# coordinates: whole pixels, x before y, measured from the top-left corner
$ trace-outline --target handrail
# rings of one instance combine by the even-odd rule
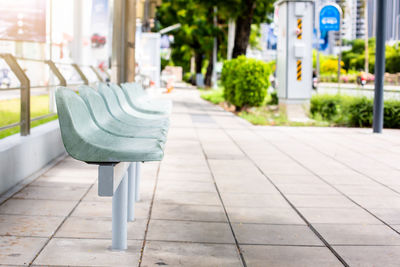
[[[88,79],[82,70],[82,67],[89,67],[93,72],[99,82],[104,82],[104,79],[93,65],[79,65],[74,63],[56,62],[49,60],[45,60],[29,58],[16,57],[8,53],[0,53],[0,58],[4,60],[16,77],[20,83],[20,87],[0,88],[0,93],[3,89],[4,91],[13,90],[20,90],[21,97],[20,114],[20,120],[21,121],[0,127],[0,131],[18,126],[20,126],[20,132],[21,136],[26,136],[30,134],[31,122],[37,120],[52,116],[53,116],[57,113],[51,113],[41,116],[33,118],[30,118],[30,90],[33,88],[52,88],[59,86],[77,86],[83,83],[71,83],[70,85],[57,65],[73,67],[76,71],[84,84],[89,85],[89,81]],[[36,85],[32,86],[29,78],[17,60],[37,62],[43,63],[49,66],[50,71],[56,76],[59,81],[59,84],[41,85]],[[104,73],[108,78],[109,74],[104,70]],[[52,95],[53,89],[50,92],[50,98]]]
[[[15,74],[20,83],[20,96],[21,100],[20,111],[20,132],[21,136],[26,136],[30,134],[30,81],[28,77],[15,58],[10,54],[0,54],[0,57],[2,57],[8,65],[13,73]]]

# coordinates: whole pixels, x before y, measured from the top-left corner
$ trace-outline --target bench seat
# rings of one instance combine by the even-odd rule
[[[138,138],[130,138],[118,136],[109,133],[98,127],[91,117],[87,106],[82,98],[73,91],[64,87],[59,87],[56,92],[56,101],[59,117],[60,128],[64,145],[68,153],[75,159],[92,163],[138,162],[153,161],[160,161],[163,157],[163,142],[156,139]]]
[[[143,138],[153,138],[165,143],[168,131],[168,126],[164,124],[157,125],[157,123],[149,123],[147,120],[147,125],[140,124],[136,125],[127,124],[113,118],[109,112],[106,104],[104,100],[99,93],[92,88],[86,85],[82,85],[78,87],[80,95],[83,99],[87,105],[91,115],[96,124],[102,129],[107,132],[111,134],[124,137]],[[141,121],[146,122],[146,119],[141,119]]]

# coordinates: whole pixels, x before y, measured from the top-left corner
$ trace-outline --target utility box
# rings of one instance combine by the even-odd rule
[[[278,16],[277,21],[278,26],[277,57],[277,65],[276,69],[278,97],[282,102],[289,103],[299,103],[308,102],[311,96],[312,86],[312,46],[314,11],[314,0],[279,0],[276,5],[277,10],[274,12]]]

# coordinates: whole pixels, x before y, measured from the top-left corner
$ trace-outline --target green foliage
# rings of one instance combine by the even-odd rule
[[[372,99],[365,97],[339,95],[333,95],[324,94],[320,95],[314,95],[311,99],[310,112],[313,118],[320,118],[327,121],[337,123],[335,124],[355,127],[368,127],[372,125],[373,111],[373,103]],[[400,100],[389,100],[384,102],[384,127],[389,128],[400,128]]]
[[[190,83],[192,78],[194,75],[193,73],[187,72],[183,75],[182,79],[184,79],[182,80],[188,83]]]
[[[277,105],[279,104],[279,100],[278,96],[277,91],[274,91],[270,93],[270,99],[267,104],[270,105]]]
[[[261,50],[260,42],[261,34],[260,30],[260,26],[256,24],[252,24],[254,25],[251,25],[251,31],[249,39],[249,44],[251,48]]]
[[[344,111],[348,113],[348,122],[350,126],[361,127],[367,127],[372,125],[373,109],[373,104],[372,100],[365,97],[353,97],[347,109]]]
[[[245,56],[240,56],[238,58],[224,62],[221,74],[221,84],[223,85],[224,89],[223,93],[224,97],[229,103],[233,103],[235,101],[236,85],[237,78],[239,69],[241,64],[242,64],[247,60]]]
[[[219,89],[213,89],[202,92],[200,96],[205,100],[206,100],[214,104],[219,104],[225,101],[222,88],[217,88]]]
[[[267,63],[258,60],[246,58],[245,56],[240,56],[237,58],[229,61],[225,61],[222,71],[221,78],[222,85],[224,86],[224,96],[227,101],[240,109],[247,107],[259,106],[263,104],[269,85],[269,75],[271,74],[271,70]]]
[[[338,106],[340,102],[340,96],[338,95],[334,95],[324,94],[322,95],[315,95],[311,98],[310,107],[310,111],[311,115],[316,116],[314,115],[319,114],[320,117],[325,120],[331,121],[338,113],[339,108]]]
[[[182,66],[184,72],[190,71],[190,59],[194,54],[205,55],[210,54],[212,50],[214,37],[217,36],[223,37],[219,28],[213,25],[213,17],[212,6],[203,1],[197,0],[164,0],[161,5],[157,9],[157,17],[158,21],[156,30],[158,31],[166,27],[179,23],[182,24],[180,28],[169,33],[174,36],[174,41],[171,46],[171,58],[174,65]]]

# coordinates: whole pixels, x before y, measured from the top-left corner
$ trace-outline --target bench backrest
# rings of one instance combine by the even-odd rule
[[[113,91],[108,85],[104,83],[100,83],[98,86],[98,91],[105,101],[107,105],[108,111],[114,116],[112,117],[118,118],[120,115],[125,113],[122,109],[120,105],[117,97]]]
[[[90,87],[86,85],[82,85],[78,87],[80,95],[84,101],[85,101],[89,108],[89,110],[92,116],[97,123],[99,125],[103,125],[108,123],[108,122],[116,120],[111,114],[103,97],[97,91]]]
[[[91,117],[88,109],[82,98],[73,91],[64,87],[58,87],[56,91],[56,102],[60,127],[64,145],[68,153],[75,158],[79,159],[78,151],[81,143],[90,141],[89,136],[100,130]]]

